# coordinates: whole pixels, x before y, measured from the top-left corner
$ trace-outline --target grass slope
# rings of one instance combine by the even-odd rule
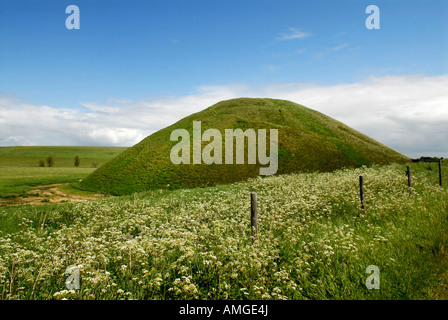
[[[279,138],[279,165],[277,174],[300,172],[329,171],[345,167],[358,167],[362,165],[383,164],[409,161],[407,157],[331,118],[308,108],[285,100],[240,98],[220,102],[200,112],[189,116],[168,127],[149,136],[133,147],[128,149],[83,180],[81,187],[87,190],[94,190],[118,195],[151,189],[166,188],[186,188],[229,183],[244,180],[258,175],[260,164],[249,165],[233,164],[189,165],[185,164],[175,165],[170,162],[170,150],[177,142],[170,142],[170,134],[174,129],[183,128],[188,130],[192,141],[193,120],[201,120],[202,132],[210,128],[218,129],[224,137],[225,129],[278,129]],[[209,142],[202,142],[204,147]],[[225,150],[223,138],[223,155]]]

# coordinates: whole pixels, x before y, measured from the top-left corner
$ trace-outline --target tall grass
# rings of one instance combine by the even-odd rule
[[[0,290],[2,299],[431,299],[443,297],[444,292],[437,290],[441,274],[448,266],[445,258],[448,241],[448,191],[427,180],[425,170],[415,172],[413,194],[409,195],[403,166],[391,166],[341,170],[331,173],[311,173],[252,179],[248,182],[215,187],[166,191],[152,191],[110,200],[72,204],[0,209]],[[256,192],[258,200],[259,240],[253,241],[250,230],[250,192]],[[64,270],[71,265],[80,266],[81,290],[66,290]],[[380,271],[380,289],[367,289],[365,283],[368,276],[365,269],[370,265],[377,265]],[[365,210],[361,210],[358,192],[358,175],[364,175],[366,197]]]

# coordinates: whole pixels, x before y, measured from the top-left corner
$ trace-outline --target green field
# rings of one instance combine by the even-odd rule
[[[302,173],[263,178],[258,177],[245,182],[205,188],[149,191],[107,200],[68,204],[0,208],[0,290],[2,299],[389,299],[448,299],[448,203],[447,178],[443,189],[438,184],[437,164],[412,164],[413,190],[409,195],[404,165],[375,166],[340,170],[329,173]],[[250,192],[256,192],[258,200],[259,239],[254,242],[250,228]],[[80,269],[81,286],[79,290],[67,290],[65,269],[74,264]],[[380,271],[380,289],[366,289],[367,276],[366,267],[376,265]],[[360,208],[358,178],[361,174],[365,178],[365,211]],[[444,162],[444,171],[448,173],[448,163]]]
[[[92,167],[92,163],[96,163],[98,167],[116,156],[127,148],[111,147],[0,147],[0,197],[6,198],[19,196],[32,189],[33,186],[61,183],[74,182],[84,178],[96,169]],[[45,160],[51,155],[54,159],[54,167],[39,167],[39,160]],[[77,154],[80,158],[80,163],[79,167],[74,167],[74,161]]]

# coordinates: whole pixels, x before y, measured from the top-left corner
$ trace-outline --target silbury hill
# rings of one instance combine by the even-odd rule
[[[225,130],[241,128],[245,133],[249,129],[257,130],[266,129],[267,135],[266,140],[267,156],[270,150],[270,129],[278,129],[278,168],[275,174],[284,174],[302,172],[325,171],[376,164],[403,163],[411,161],[408,157],[351,128],[344,124],[323,114],[292,102],[283,100],[254,98],[240,98],[220,102],[202,111],[186,117],[172,125],[154,133],[108,162],[88,176],[80,185],[82,189],[99,191],[110,194],[121,195],[153,189],[170,188],[189,188],[231,183],[258,176],[261,168],[269,166],[262,163],[248,164],[248,140],[245,140],[244,164],[225,164]],[[193,129],[195,121],[200,121],[201,133],[208,129],[218,129],[222,134],[222,164],[204,164],[193,164]],[[184,129],[189,132],[190,146],[190,163],[173,164],[170,155],[173,149],[181,140],[171,141],[171,133],[176,129]],[[202,140],[201,149],[206,148],[214,139],[207,141]],[[233,152],[236,153],[236,141]]]

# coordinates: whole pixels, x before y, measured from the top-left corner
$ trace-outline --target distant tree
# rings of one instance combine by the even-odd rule
[[[80,163],[80,159],[78,155],[75,157],[75,162],[74,163],[75,167],[79,167]]]
[[[54,158],[51,156],[50,155],[47,159],[48,168],[49,167],[53,167],[54,165]]]
[[[45,165],[45,161],[43,160],[39,160],[39,167],[44,167]]]

